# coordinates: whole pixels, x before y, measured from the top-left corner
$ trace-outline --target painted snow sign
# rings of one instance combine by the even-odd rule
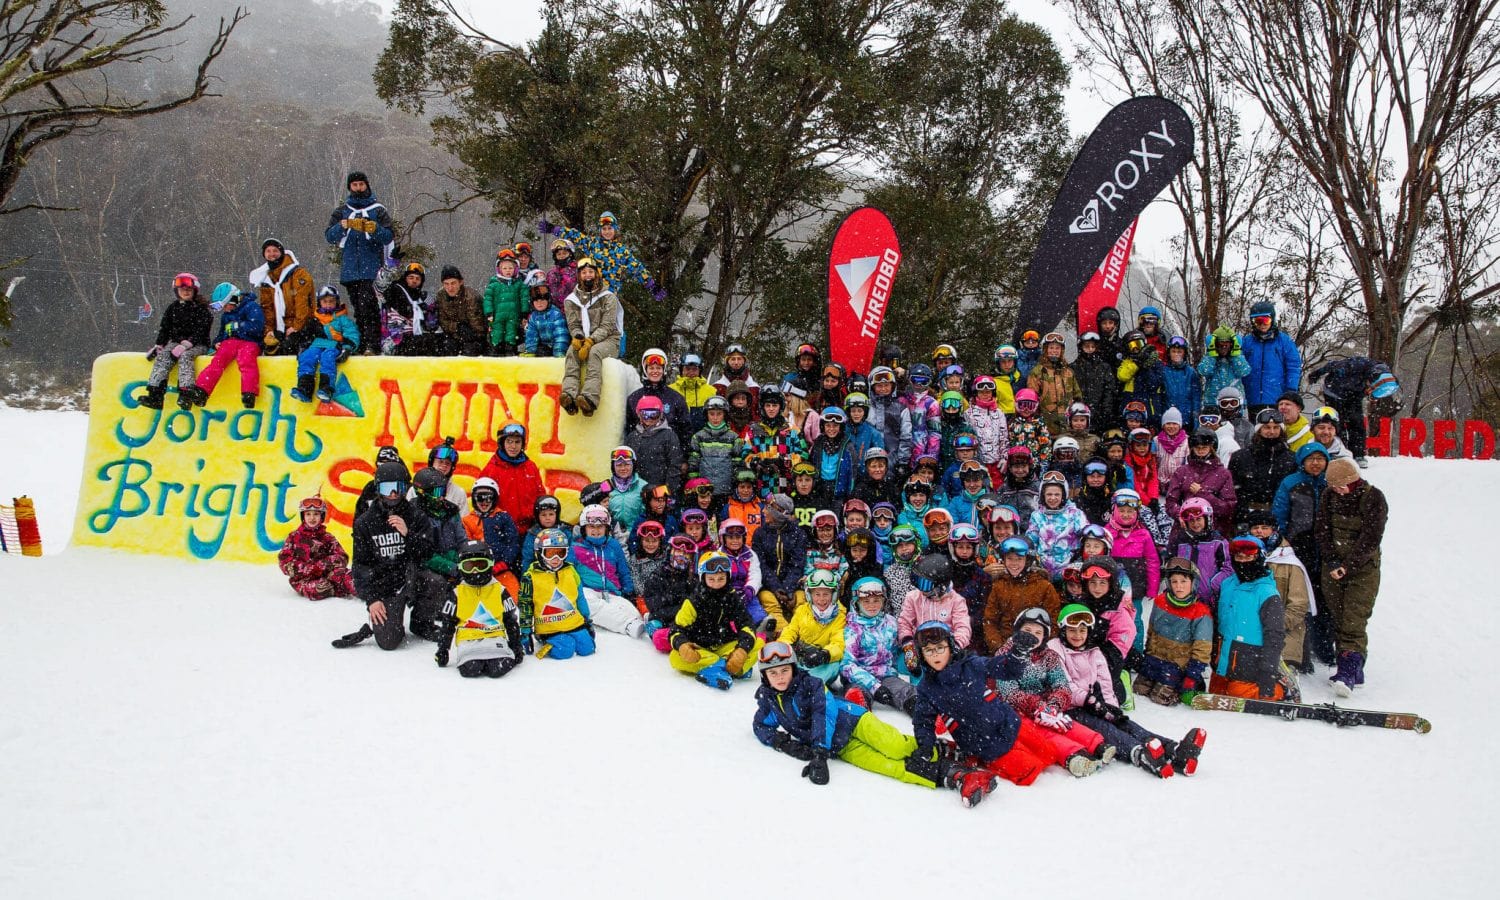
[[[1366,418],[1370,429],[1367,440],[1367,452],[1371,456],[1428,457],[1442,459],[1493,459],[1496,451],[1496,429],[1490,424],[1481,420],[1426,420],[1414,418]]]
[[[170,393],[164,411],[138,405],[147,371],[138,354],[115,353],[96,359],[85,465],[73,538],[75,544],[191,558],[264,562],[274,557],[287,534],[296,527],[299,500],[320,493],[330,506],[329,526],[347,545],[356,498],[372,475],[377,447],[395,446],[413,472],[425,465],[429,451],[451,435],[461,458],[454,477],[466,491],[496,448],[495,432],[510,420],[529,428],[528,455],[539,467],[548,490],[558,494],[569,514],[576,513],[578,490],[607,475],[609,449],[618,444],[624,421],[623,399],[628,390],[626,366],[611,359],[605,367],[603,407],[593,417],[567,416],[559,410],[562,360],[526,359],[354,357],[340,366],[342,392],[333,404],[299,403],[286,390],[296,382],[294,358],[261,359],[262,388],[257,410],[241,409],[232,372],[205,408],[178,410]]]
[[[841,365],[849,372],[868,372],[874,357],[901,256],[899,245],[893,226],[881,211],[863,206],[849,214],[839,228],[833,241],[829,267],[828,313],[830,360]]]

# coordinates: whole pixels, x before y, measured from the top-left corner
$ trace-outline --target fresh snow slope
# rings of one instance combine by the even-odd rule
[[[30,496],[35,503],[44,552],[51,553],[63,550],[70,541],[79,480],[83,463],[88,419],[86,413],[73,411],[30,411],[7,407],[0,401],[0,503],[10,504],[15,497]]]
[[[757,745],[750,732],[753,683],[721,695],[677,674],[647,645],[603,633],[598,656],[563,662],[530,660],[503,681],[469,681],[432,664],[432,644],[333,651],[326,642],[360,624],[363,606],[349,599],[311,603],[291,595],[273,567],[179,562],[80,549],[41,559],[0,559],[0,889],[2,897],[700,896],[874,897],[960,896],[1327,897],[1485,896],[1500,786],[1491,757],[1499,732],[1491,698],[1493,575],[1485,579],[1500,463],[1376,460],[1369,473],[1393,501],[1384,588],[1373,625],[1372,685],[1355,695],[1359,706],[1420,712],[1435,723],[1428,736],[1145,705],[1138,718],[1173,737],[1199,723],[1211,733],[1198,777],[1158,782],[1121,764],[1080,782],[1055,769],[1025,790],[1004,783],[982,807],[966,812],[951,793],[921,790],[833,763],[831,784],[821,789],[798,777],[800,764]],[[55,508],[70,509],[83,429],[51,415],[6,411],[0,419],[0,473]]]

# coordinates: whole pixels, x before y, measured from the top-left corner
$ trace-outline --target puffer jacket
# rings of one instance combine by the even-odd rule
[[[949,589],[936,599],[930,599],[921,591],[914,588],[903,597],[898,617],[898,638],[902,645],[912,640],[919,625],[931,621],[947,622],[953,633],[954,641],[960,649],[967,648],[971,640],[971,624],[966,603],[961,595]]]
[[[636,452],[636,472],[650,484],[665,484],[675,496],[681,488],[683,459],[681,445],[677,435],[665,421],[659,421],[657,425],[647,430],[635,429],[624,442]]]
[[[1340,495],[1330,489],[1324,496],[1319,514],[1316,532],[1321,564],[1325,571],[1341,565],[1355,571],[1381,564],[1381,544],[1389,513],[1388,504],[1382,492],[1366,481],[1362,480],[1352,485],[1349,494]]]
[[[232,339],[242,340],[261,345],[266,331],[266,321],[260,303],[242,301],[237,303],[234,310],[223,312],[220,318],[219,329],[214,341],[215,348],[225,340]]]
[[[1297,470],[1295,458],[1283,440],[1265,441],[1257,431],[1248,444],[1235,452],[1231,458],[1228,466],[1237,500],[1237,511],[1242,513],[1254,504],[1263,509],[1268,509],[1283,479]]]
[[[1011,635],[1015,617],[1022,611],[1034,606],[1047,610],[1049,617],[1054,620],[1061,607],[1061,598],[1042,568],[1029,567],[1016,578],[1003,570],[993,578],[983,617],[982,630],[985,651],[991,652],[1000,647]]]
[[[896,662],[898,626],[895,617],[883,612],[871,618],[855,611],[846,617],[844,640],[845,651],[840,673],[846,681],[869,693],[877,689],[881,679],[898,673]]]
[[[845,653],[845,636],[846,614],[835,597],[826,612],[820,615],[810,600],[797,606],[779,639],[794,646],[800,641],[822,648],[828,652],[830,663],[841,663]]]
[[[760,561],[762,584],[763,589],[790,595],[796,590],[804,574],[807,540],[804,531],[792,521],[788,520],[782,527],[776,527],[768,522],[757,529],[751,540],[751,545]]]
[[[694,593],[699,582],[693,568],[679,570],[668,564],[660,567],[645,580],[643,597],[650,619],[663,624],[674,622],[681,607]]]
[[[690,471],[710,481],[716,494],[727,497],[733,486],[733,472],[745,451],[744,443],[726,423],[718,427],[705,426],[695,433],[689,443],[688,467]]]
[[[1034,459],[1034,469],[1048,460],[1051,446],[1051,434],[1045,422],[1039,418],[1026,419],[1019,416],[1011,416],[1008,421],[1010,447],[1024,446],[1029,449]]]
[[[1150,600],[1149,613],[1150,633],[1145,647],[1142,674],[1154,681],[1182,689],[1184,675],[1195,681],[1194,687],[1201,690],[1206,687],[1206,670],[1212,658],[1214,619],[1208,605],[1196,596],[1181,605],[1163,593]]]
[[[325,579],[332,572],[347,568],[349,564],[349,557],[337,539],[321,524],[314,529],[303,524],[288,535],[278,555],[278,564],[282,573],[288,577],[294,589]]]
[[[1085,591],[1083,602],[1095,614],[1095,627],[1090,631],[1089,645],[1101,646],[1107,642],[1123,659],[1135,644],[1138,634],[1136,619],[1136,606],[1124,593],[1117,578],[1105,596],[1096,599]]]
[[[1119,404],[1119,383],[1117,379],[1117,364],[1098,352],[1091,354],[1081,354],[1071,363],[1080,391],[1080,399],[1089,406],[1092,412],[1091,424],[1096,428],[1104,428],[1116,421]]]
[[[479,474],[478,478],[491,478],[497,483],[501,506],[510,517],[517,529],[524,532],[532,526],[535,502],[546,493],[537,464],[529,459],[525,451],[513,458],[506,456],[503,445],[495,452]]]
[[[1200,376],[1188,362],[1177,364],[1165,361],[1162,365],[1162,376],[1166,393],[1166,407],[1176,407],[1183,415],[1185,423],[1200,408],[1203,395]]]
[[[1277,490],[1271,507],[1281,533],[1295,544],[1312,537],[1321,499],[1327,487],[1325,472],[1315,477],[1305,471],[1304,462],[1313,455],[1322,455],[1326,461],[1329,455],[1326,449],[1318,442],[1303,444],[1296,457],[1298,470],[1284,478]]]
[[[1186,462],[1175,471],[1166,491],[1165,506],[1167,513],[1176,521],[1183,501],[1199,496],[1210,504],[1216,522],[1226,529],[1233,523],[1238,501],[1234,480],[1215,454],[1210,454],[1207,459],[1199,459],[1190,455]],[[1201,490],[1195,493],[1189,489],[1195,483],[1201,485]]]
[[[907,410],[911,426],[911,449],[910,460],[914,461],[918,456],[927,455],[938,456],[940,452],[941,431],[940,427],[941,411],[936,399],[926,393],[909,393],[901,396],[901,401]]]
[[[1125,568],[1133,584],[1142,596],[1154,596],[1159,588],[1160,567],[1161,563],[1158,549],[1149,530],[1144,526],[1139,518],[1127,529],[1118,521],[1118,513],[1114,512],[1105,527],[1113,537],[1111,556]]]
[[[1126,358],[1117,369],[1117,377],[1122,386],[1121,401],[1138,400],[1146,405],[1148,422],[1154,426],[1158,425],[1162,414],[1168,406],[1163,364],[1153,349],[1148,346],[1139,356]]]
[[[752,726],[757,739],[766,746],[774,746],[776,734],[782,730],[801,743],[818,749],[829,755],[835,755],[847,745],[861,716],[867,712],[863,707],[830,694],[821,680],[801,668],[796,668],[792,682],[785,691],[775,691],[764,679],[756,693],[757,709]]]
[[[363,280],[373,280],[384,264],[387,246],[395,240],[391,217],[385,207],[377,201],[372,190],[360,195],[348,194],[345,204],[333,209],[325,234],[326,242],[340,247],[342,256],[340,281],[346,283]],[[344,227],[341,222],[352,219],[369,219],[375,222],[376,228],[370,233]]]
[[[563,265],[554,265],[547,272],[545,276],[553,306],[562,312],[565,299],[573,292],[577,284],[577,268],[575,260],[571,258]]]
[[[988,409],[981,407],[977,402],[970,405],[964,415],[979,441],[979,460],[988,466],[999,464],[1009,446],[1007,421],[1005,413],[997,406]]]
[[[1210,351],[1199,363],[1197,370],[1205,382],[1202,397],[1216,399],[1220,391],[1227,387],[1233,387],[1244,393],[1243,379],[1250,374],[1250,366],[1241,352],[1226,358],[1218,356]],[[1188,411],[1182,410],[1186,418]]]
[[[637,592],[624,550],[613,537],[607,535],[602,538],[596,539],[585,536],[574,540],[569,548],[568,561],[575,566],[584,588],[602,591],[632,598]]]
[[[1086,515],[1069,500],[1061,509],[1051,510],[1039,507],[1031,514],[1026,535],[1036,549],[1039,560],[1050,578],[1058,578],[1080,544],[1082,531],[1089,523]]]
[[[1065,362],[1044,359],[1029,372],[1027,386],[1038,394],[1040,416],[1051,434],[1056,435],[1067,430],[1066,413],[1067,407],[1081,396],[1081,389],[1073,371]]]
[[[747,620],[747,614],[738,592],[728,587],[716,590],[707,588],[700,583],[693,595],[682,603],[670,627],[670,643],[673,650],[678,649],[686,642],[702,648],[715,648],[732,643],[748,652],[755,647],[756,637]]]
[[[1015,411],[1014,402],[1015,393],[1026,386],[1026,378],[1017,367],[1008,372],[998,372],[993,373],[997,388],[996,395],[997,407],[1008,416],[1013,415]]]
[[[498,272],[489,279],[482,296],[482,309],[491,323],[487,334],[491,345],[498,345],[505,339],[519,336],[519,321],[528,309],[529,290],[523,276],[519,274],[508,279],[501,277]]]
[[[913,730],[920,753],[926,755],[936,747],[935,725],[938,716],[957,724],[950,729],[960,751],[986,762],[998,759],[1012,748],[1020,728],[1020,715],[991,688],[992,682],[1018,676],[1025,663],[1010,656],[981,657],[958,651],[940,673],[925,669],[917,687],[917,701],[913,717]]]
[[[1285,638],[1284,608],[1273,578],[1265,569],[1263,574],[1244,582],[1237,574],[1232,574],[1222,585],[1216,609],[1216,643],[1213,668],[1218,675],[1233,680],[1259,685],[1263,694],[1269,694],[1276,680]]]
[[[1194,535],[1179,525],[1174,531],[1168,544],[1170,555],[1189,559],[1198,569],[1200,574],[1195,589],[1201,597],[1216,598],[1221,584],[1232,572],[1232,561],[1228,541],[1211,527],[1207,534]]]
[[[196,296],[186,301],[176,299],[166,309],[155,340],[156,345],[166,348],[184,341],[204,349],[209,344],[213,313],[206,301]]]
[[[1012,677],[997,680],[995,687],[1001,698],[1025,718],[1033,718],[1044,706],[1051,705],[1066,709],[1071,700],[1068,675],[1060,656],[1047,646],[1042,644],[1026,655],[1021,670]],[[997,652],[997,656],[1010,657],[1014,643],[1008,639]]]
[[[1061,659],[1067,677],[1069,698],[1065,708],[1071,709],[1083,706],[1096,683],[1100,686],[1104,702],[1111,705],[1118,705],[1113,688],[1113,679],[1105,656],[1097,646],[1087,644],[1081,649],[1072,648],[1059,638],[1053,638],[1045,646]]]
[[[1302,370],[1301,354],[1292,338],[1275,324],[1265,337],[1252,332],[1241,337],[1242,354],[1250,369],[1243,379],[1247,404],[1253,407],[1274,405],[1281,394],[1289,390],[1299,390]]]
[[[887,450],[893,468],[905,468],[910,466],[913,435],[911,413],[893,393],[887,396],[871,396],[870,422],[882,433],[883,447]]]

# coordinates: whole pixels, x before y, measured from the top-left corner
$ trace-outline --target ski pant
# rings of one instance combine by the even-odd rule
[[[859,717],[848,742],[837,754],[839,758],[862,769],[907,783],[928,787],[936,787],[935,783],[907,770],[906,761],[918,748],[915,738],[902,732],[868,712]]]
[[[605,359],[618,358],[620,349],[616,343],[606,341],[592,346],[587,361],[581,364],[571,343],[564,359],[564,374],[561,386],[561,394],[576,397],[586,397],[595,407],[599,406],[602,383],[603,363]],[[580,365],[586,366],[580,393]]]
[[[148,386],[155,388],[164,387],[173,365],[178,365],[178,387],[180,392],[195,385],[195,360],[205,351],[205,347],[195,344],[186,350],[178,357],[174,357],[168,348],[160,351],[155,358],[148,379]]]
[[[1339,416],[1339,429],[1342,434],[1342,438],[1349,451],[1356,459],[1366,457],[1367,430],[1364,411],[1364,399],[1362,395],[1353,398],[1337,399],[1330,402]]]
[[[321,345],[314,343],[297,355],[297,374],[299,378],[320,373],[328,380],[330,387],[333,383],[340,348],[333,345]]]
[[[669,663],[675,670],[689,674],[695,674],[714,665],[734,652],[738,647],[737,641],[732,641],[713,647],[698,646],[698,659],[692,663],[683,659],[675,648],[669,653]],[[762,643],[758,637],[752,648],[748,651],[742,675],[747,674],[753,670],[753,663],[757,659]]]
[[[1300,598],[1294,600],[1288,597],[1283,599],[1285,604],[1284,617],[1285,635],[1282,658],[1288,665],[1294,668],[1301,665],[1304,657],[1309,608],[1308,602]]]
[[[355,565],[351,571],[356,596],[368,605],[378,601],[384,604],[386,616],[383,624],[370,623],[377,645],[383,650],[394,650],[400,647],[406,637],[405,618],[411,573],[406,571],[403,581],[394,589],[390,589],[391,573],[363,565]]]
[[[496,355],[513,355],[516,351],[518,343],[518,317],[511,311],[501,311],[496,314],[491,324],[490,339],[490,345],[496,351]]]
[[[634,638],[642,637],[645,632],[645,623],[634,604],[617,594],[584,587],[583,594],[589,606],[590,620],[598,627]]]
[[[379,304],[375,293],[373,279],[341,282],[349,297],[350,307],[354,314],[355,322],[360,334],[359,353],[368,350],[378,352],[381,329]],[[331,377],[331,366],[325,372]]]
[[[983,767],[1019,786],[1031,785],[1046,766],[1055,764],[1062,765],[1071,753],[1059,753],[1069,744],[1062,735],[1052,731],[1051,735],[1064,739],[1056,742],[1047,736],[1047,731],[1027,718],[1022,718],[1016,740],[1009,751],[994,759],[983,763]],[[1072,752],[1077,752],[1083,749],[1080,745],[1074,745]]]
[[[1210,693],[1250,699],[1257,699],[1280,700],[1285,699],[1285,690],[1279,682],[1275,683],[1269,695],[1263,692],[1256,683],[1229,679],[1215,673],[1210,677],[1209,688]]]
[[[314,577],[306,578],[294,578],[290,580],[290,586],[299,595],[311,600],[319,600],[336,596],[347,597],[356,595],[350,571],[346,568],[340,567]]]
[[[590,656],[597,650],[594,638],[585,627],[570,632],[536,637],[539,645],[536,656],[561,660],[576,656]]]
[[[458,670],[461,677],[472,678],[483,676],[494,678],[501,677],[508,673],[515,664],[514,658],[508,657],[495,658],[479,660],[470,660],[459,665]]]
[[[1357,651],[1368,656],[1368,641],[1367,628],[1376,600],[1381,579],[1380,564],[1376,561],[1359,570],[1347,570],[1343,580],[1333,580],[1326,565],[1322,574],[1324,611],[1328,616],[1337,652]]]
[[[1079,709],[1069,710],[1069,715],[1079,724],[1098,733],[1105,744],[1114,747],[1118,753],[1128,758],[1135,748],[1154,738],[1160,738],[1165,746],[1169,744],[1167,740],[1129,719],[1119,724],[1113,724],[1092,714]]]
[[[237,338],[228,338],[220,343],[211,361],[198,377],[197,386],[208,394],[212,394],[229,363],[235,360],[239,368],[242,394],[259,394],[258,360],[261,349],[258,343]]]

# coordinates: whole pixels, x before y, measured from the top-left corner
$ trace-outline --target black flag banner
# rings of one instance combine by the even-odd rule
[[[1179,105],[1157,95],[1129,99],[1112,109],[1089,137],[1064,178],[1031,261],[1016,328],[1017,335],[1030,328],[1045,333],[1061,322],[1117,239],[1192,158],[1194,142],[1192,122]]]

